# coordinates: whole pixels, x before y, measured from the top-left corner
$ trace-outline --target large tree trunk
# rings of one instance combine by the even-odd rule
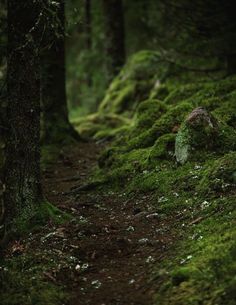
[[[39,37],[40,9],[39,2],[30,0],[18,1],[20,0],[8,0],[8,62],[7,79],[8,101],[7,110],[8,130],[6,134],[5,165],[4,183],[5,185],[4,198],[5,212],[5,219],[8,225],[11,225],[13,221],[17,220],[22,223],[32,217],[38,208],[42,200],[40,172],[40,91],[38,54],[37,53]]]
[[[57,15],[60,23],[57,29],[58,33],[53,33],[54,37],[53,41],[51,41],[50,35],[46,35],[45,39],[46,49],[41,58],[42,70],[41,76],[42,88],[41,96],[43,109],[43,143],[61,143],[67,137],[71,136],[78,139],[78,135],[69,122],[67,105],[65,81],[65,13],[64,0],[60,0],[59,7],[55,7],[55,12]]]
[[[105,21],[106,39],[105,44],[107,57],[106,61],[108,76],[109,82],[116,76],[120,69],[123,65],[125,61],[125,39],[124,20],[123,7],[122,0],[103,0],[104,17]]]

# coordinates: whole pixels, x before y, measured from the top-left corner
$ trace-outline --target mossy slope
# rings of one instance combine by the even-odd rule
[[[153,204],[159,213],[167,216],[171,214],[182,215],[183,221],[176,223],[177,229],[182,239],[175,245],[176,249],[170,259],[166,259],[162,268],[158,266],[154,271],[154,281],[160,282],[160,289],[156,295],[156,304],[171,305],[195,304],[212,305],[236,305],[235,286],[236,262],[235,245],[236,232],[235,226],[236,178],[236,77],[230,77],[216,82],[212,81],[194,84],[170,86],[168,90],[164,89],[165,94],[159,96],[152,94],[152,98],[147,99],[139,104],[131,122],[124,133],[118,135],[111,145],[101,156],[99,162],[100,167],[95,174],[95,179],[101,176],[113,186],[124,188],[128,192],[153,192]],[[202,136],[200,124],[189,144],[193,143],[191,157],[181,165],[176,160],[175,152],[176,136],[183,132],[186,118],[197,107],[202,107],[217,121],[217,132],[206,129]],[[208,145],[211,141],[215,145]]]
[[[119,74],[113,81],[107,91],[100,105],[97,113],[82,119],[74,120],[74,125],[81,135],[85,138],[93,137],[97,139],[105,137],[114,137],[114,128],[119,128],[129,123],[129,118],[131,118],[140,102],[148,98],[153,88],[159,84],[159,80],[164,78],[168,71],[168,65],[162,62],[159,52],[149,51],[141,51],[131,57]]]

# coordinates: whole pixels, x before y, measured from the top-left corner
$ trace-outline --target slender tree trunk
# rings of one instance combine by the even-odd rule
[[[79,137],[69,122],[68,115],[66,92],[65,65],[65,9],[64,0],[60,0],[59,5],[56,9],[57,16],[60,23],[57,34],[53,33],[54,37],[53,41],[50,41],[49,35],[46,35],[45,42],[47,47],[41,58],[42,68],[41,78],[42,86],[41,96],[43,109],[43,143],[61,143],[67,137],[71,136],[77,139]]]
[[[91,25],[92,27],[91,12],[91,0],[85,0],[85,23],[86,41],[86,46],[88,50],[91,50],[92,44],[91,34],[92,30]]]
[[[231,75],[236,74],[236,54],[229,54],[229,56],[228,54],[226,58],[227,64],[227,69],[228,75]]]
[[[106,62],[109,81],[113,79],[125,62],[125,37],[124,22],[123,5],[122,0],[103,0],[103,6],[105,23],[106,37],[105,45],[106,49],[107,58]]]
[[[8,225],[16,218],[26,222],[36,211],[39,206],[42,199],[40,172],[40,87],[39,76],[38,47],[39,35],[38,26],[40,22],[40,9],[39,2],[30,0],[18,1],[20,0],[8,0],[8,62],[7,79],[8,101],[7,111],[8,129],[6,134],[5,165],[5,173],[4,178],[5,190],[4,194],[5,218]]]
[[[85,0],[85,33],[86,47],[88,54],[90,54],[92,49],[92,22],[91,17],[92,19],[91,12],[91,0]],[[87,83],[88,87],[91,87],[92,85],[92,79],[90,73],[87,73]]]

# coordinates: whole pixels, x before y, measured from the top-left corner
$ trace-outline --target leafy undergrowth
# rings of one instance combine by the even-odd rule
[[[185,230],[184,238],[176,244],[176,251],[171,258],[166,259],[161,267],[154,268],[152,280],[160,283],[160,288],[156,295],[156,304],[180,305],[185,304],[196,305],[200,304],[207,305],[236,305],[235,287],[236,283],[236,238],[235,220],[236,184],[236,82],[235,76],[215,81],[196,82],[191,84],[179,84],[175,86],[168,82],[149,92],[149,98],[138,104],[130,123],[117,132],[115,139],[110,146],[101,156],[99,160],[99,166],[94,175],[94,180],[104,180],[114,188],[122,188],[128,193],[154,193],[154,198],[152,203],[159,212],[168,215],[176,213],[182,221],[182,228],[178,231]],[[197,117],[197,124],[193,125],[191,120],[198,111],[201,115]],[[180,154],[180,164],[176,160],[176,154]],[[200,117],[204,111],[205,121]]]

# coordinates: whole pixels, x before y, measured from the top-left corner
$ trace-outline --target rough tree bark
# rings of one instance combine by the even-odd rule
[[[117,74],[125,62],[125,37],[124,22],[123,5],[122,0],[103,0],[103,7],[105,24],[106,38],[105,45],[107,57],[106,61],[108,78],[110,82]]]
[[[40,85],[39,78],[38,43],[40,34],[38,28],[41,16],[40,1],[24,0],[23,2],[18,0],[8,0],[8,53],[7,88],[8,94],[7,117],[8,123],[6,135],[5,162],[4,184],[5,186],[4,196],[5,218],[6,223],[10,226],[15,219],[26,221],[36,212],[42,200],[40,172]]]
[[[73,128],[69,121],[67,103],[65,81],[65,5],[64,0],[60,0],[55,8],[55,12],[57,15],[59,21],[58,32],[52,34],[53,38],[46,34],[45,37],[45,50],[41,57],[41,64],[42,68],[41,75],[41,82],[42,86],[41,95],[43,111],[43,124],[42,128],[43,140],[44,143],[61,143],[67,137],[71,136],[76,139],[80,138]]]

